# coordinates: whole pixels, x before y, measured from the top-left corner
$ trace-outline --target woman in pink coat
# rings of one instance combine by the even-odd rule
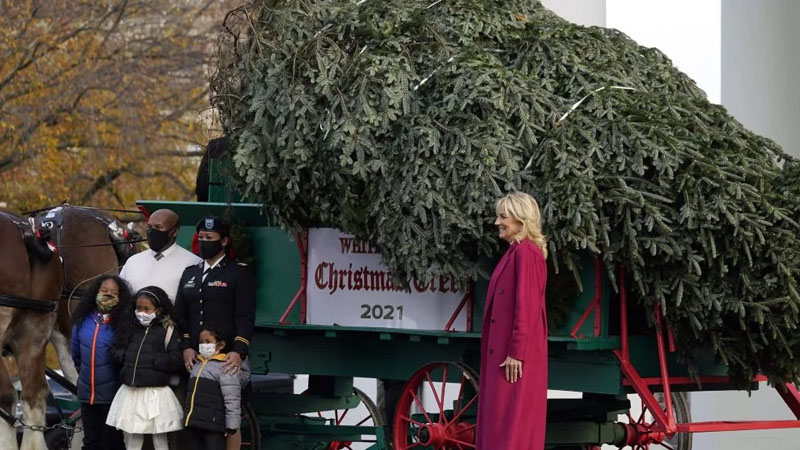
[[[482,330],[480,379],[477,426],[477,450],[540,450],[544,448],[547,398],[547,322],[544,296],[547,276],[546,259],[547,255],[546,240],[542,233],[541,215],[536,201],[528,194],[517,192],[501,198],[496,206],[499,237],[511,244],[492,274],[487,294]]]

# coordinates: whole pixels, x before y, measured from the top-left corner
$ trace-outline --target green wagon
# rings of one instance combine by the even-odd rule
[[[435,330],[309,324],[307,320],[308,252],[307,233],[300,232],[293,241],[284,230],[273,227],[257,205],[220,202],[227,194],[212,184],[210,203],[140,201],[143,211],[170,208],[181,217],[181,244],[189,244],[197,221],[208,213],[230,218],[246,233],[258,285],[255,335],[251,343],[251,364],[254,375],[274,373],[308,375],[308,389],[302,393],[274,392],[254,384],[243,430],[247,448],[276,449],[473,449],[479,380],[480,330],[486,286],[485,280],[476,281],[447,321]],[[676,359],[670,333],[656,315],[656,331],[642,325],[646,317],[627,299],[624,270],[619,269],[620,295],[611,289],[599,260],[585,256],[582,275],[583,292],[575,297],[564,325],[551,331],[549,342],[549,389],[576,393],[570,398],[553,398],[548,401],[547,447],[554,449],[599,449],[602,444],[639,449],[659,448],[690,449],[692,432],[800,427],[800,420],[692,423],[683,392],[730,389],[726,367],[710,359],[699,362],[699,379],[691,377],[686,366]],[[353,385],[356,377],[383,379],[380,405]],[[793,412],[800,419],[800,396],[793,385],[779,391]],[[456,318],[467,324],[460,332],[452,329]],[[632,408],[629,394],[635,394],[642,400]],[[757,379],[750,387],[758,389]]]

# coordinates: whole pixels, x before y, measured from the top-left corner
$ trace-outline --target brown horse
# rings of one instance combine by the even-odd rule
[[[45,347],[56,318],[55,312],[43,312],[28,308],[0,306],[0,348],[9,347],[16,359],[22,390],[23,419],[26,425],[40,427],[45,425],[45,402],[48,388],[45,378]],[[30,230],[25,227],[26,221],[20,217],[6,212],[0,212],[0,292],[6,296],[38,301],[36,305],[59,299],[64,283],[64,274],[59,258],[43,256],[35,247],[38,243]],[[16,410],[16,392],[10,380],[9,373],[4,360],[0,359],[0,408],[13,414]],[[23,435],[22,450],[46,450],[42,429],[25,428]],[[16,448],[16,431],[6,422],[0,419],[0,447],[5,448]]]
[[[58,310],[57,320],[51,338],[65,377],[75,384],[78,375],[69,352],[69,343],[72,325],[72,316],[82,292],[89,287],[94,279],[104,274],[118,274],[119,269],[128,257],[137,251],[136,245],[125,243],[139,239],[139,235],[131,230],[127,230],[115,219],[97,209],[66,205],[42,214],[37,218],[39,222],[51,219],[57,221],[55,227],[61,226],[60,234],[57,228],[51,231],[50,239],[58,246],[59,254],[63,260],[65,279],[65,294]]]

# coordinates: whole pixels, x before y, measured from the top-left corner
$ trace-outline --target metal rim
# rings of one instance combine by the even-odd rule
[[[364,426],[383,427],[386,425],[385,420],[378,407],[367,394],[357,388],[353,387],[353,395],[359,398],[360,404],[364,406],[368,414],[365,418],[353,424],[346,424],[345,420],[351,409],[324,411],[329,414],[333,412],[333,417],[328,418],[332,423],[333,426]],[[366,439],[357,441],[335,441],[330,443],[326,450],[344,450],[342,449],[353,450],[352,446],[355,442],[372,443],[376,443],[375,439]],[[321,418],[326,418],[323,414],[323,410],[316,413]],[[305,395],[304,391],[301,395]],[[371,420],[372,424],[368,424]]]
[[[628,423],[624,424],[628,435],[629,448],[633,450],[692,450],[692,435],[688,433],[677,433],[671,437],[666,436],[663,432],[659,430],[648,407],[643,402],[640,415],[634,417],[630,410],[627,413]],[[692,421],[685,393],[672,393],[672,399],[677,423],[686,423]],[[663,394],[656,394],[659,404],[664,407]]]
[[[242,439],[241,448],[249,450],[259,450],[260,448],[261,438],[260,427],[258,423],[258,419],[251,405],[247,404],[242,404],[242,423],[240,428],[242,433]]]
[[[478,398],[478,377],[475,371],[463,364],[452,362],[435,362],[422,367],[415,372],[405,386],[398,401],[393,424],[393,440],[395,450],[406,450],[414,448],[434,448],[438,450],[462,450],[475,448],[475,423],[468,421],[463,414],[477,404]],[[447,391],[447,379],[460,372],[458,393],[450,410],[447,406],[445,398]],[[421,399],[422,393],[431,393],[436,404],[434,408],[425,408]]]

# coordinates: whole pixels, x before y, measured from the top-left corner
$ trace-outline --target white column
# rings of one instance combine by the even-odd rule
[[[789,153],[800,157],[800,90],[797,85],[800,81],[800,26],[800,3],[796,0],[764,0],[756,2],[749,0],[727,0],[723,2],[722,17],[722,102],[736,118],[753,131],[773,139]]]

